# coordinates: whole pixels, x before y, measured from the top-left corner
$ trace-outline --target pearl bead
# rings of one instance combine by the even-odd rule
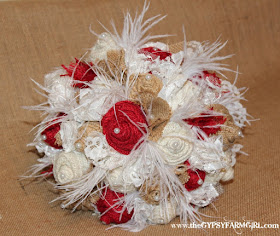
[[[159,196],[157,194],[154,198],[155,201],[159,201]]]
[[[77,149],[78,149],[82,148],[82,144],[80,143],[76,143],[75,145]]]
[[[100,34],[100,38],[104,38],[103,39],[107,36],[107,33],[103,32],[105,33]]]
[[[42,135],[42,140],[46,140],[47,138],[47,136],[46,135]]]
[[[64,174],[60,174],[60,178],[63,180],[65,177],[65,175]]]
[[[240,136],[242,136],[242,131],[238,131],[238,136],[242,137]]]
[[[172,145],[173,148],[176,149],[178,148],[179,144],[179,142],[173,142]]]
[[[153,77],[149,74],[148,75],[147,74],[145,78],[148,80],[149,80]]]
[[[115,128],[114,131],[115,134],[119,134],[120,133],[120,129],[119,128]]]
[[[203,183],[202,179],[199,179],[197,183],[200,185],[204,184]]]
[[[59,206],[63,209],[65,208],[65,205],[63,203]]]

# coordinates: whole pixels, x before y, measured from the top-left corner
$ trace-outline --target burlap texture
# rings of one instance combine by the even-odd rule
[[[151,106],[151,119],[149,122],[149,139],[155,141],[157,141],[162,135],[162,133],[171,116],[171,109],[168,104],[165,100],[159,97],[157,97],[152,101]]]
[[[100,123],[95,121],[89,121],[91,122],[86,122],[79,128],[78,133],[78,138],[80,138],[76,141],[75,145],[79,144],[78,148],[79,146],[80,151],[84,150],[85,146],[86,139],[91,133],[98,132],[102,132]]]
[[[133,12],[141,8],[143,1],[114,0],[70,1],[32,1],[0,2],[0,76],[1,82],[0,91],[1,97],[0,134],[1,138],[0,157],[0,236],[28,235],[131,235],[133,234],[116,228],[106,232],[107,227],[89,212],[79,212],[72,214],[66,210],[62,210],[57,203],[48,204],[56,195],[49,190],[47,182],[35,182],[27,184],[18,181],[18,176],[24,173],[31,165],[36,163],[37,155],[32,148],[25,146],[34,139],[29,130],[41,120],[40,113],[23,110],[20,106],[37,104],[46,100],[35,93],[31,78],[43,84],[43,75],[61,64],[66,65],[84,53],[86,48],[93,46],[95,38],[88,30],[90,23],[95,31],[99,33],[103,32],[102,27],[97,23],[97,19],[109,28],[110,18],[114,19],[119,30],[123,20],[123,10],[129,9]],[[147,17],[158,14],[168,14],[168,18],[154,28],[153,34],[170,34],[177,35],[166,40],[169,44],[182,41],[182,25],[185,25],[187,40],[207,41],[214,42],[220,35],[223,41],[229,40],[222,54],[235,54],[233,58],[226,61],[234,70],[238,64],[240,73],[237,84],[239,87],[246,86],[250,88],[246,95],[248,102],[244,103],[249,113],[260,120],[253,123],[244,132],[245,137],[241,142],[249,156],[241,155],[237,158],[234,181],[225,186],[225,191],[214,204],[216,209],[211,206],[202,209],[202,213],[220,218],[202,218],[208,221],[224,221],[223,216],[227,219],[243,222],[243,219],[256,221],[262,224],[273,223],[280,223],[279,216],[279,179],[280,127],[279,123],[280,113],[279,100],[280,78],[279,73],[280,37],[280,0],[231,0],[227,1],[219,0],[202,1],[180,0],[153,0]],[[173,229],[169,224],[149,227],[136,235],[207,235],[236,235],[233,229],[206,229],[206,231],[197,229]],[[279,231],[271,229],[245,229],[243,235],[278,235]],[[227,73],[229,79],[233,82],[234,74]],[[179,219],[175,219],[170,223],[179,223]]]
[[[221,130],[216,133],[215,135],[221,135],[223,139],[224,149],[225,150],[226,150],[230,147],[236,142],[239,137],[239,131],[241,131],[241,129],[236,125],[234,123],[233,117],[230,115],[228,110],[227,109],[227,108],[220,104],[214,104],[210,106],[212,107],[214,111],[225,115],[226,120],[224,124],[221,126]]]

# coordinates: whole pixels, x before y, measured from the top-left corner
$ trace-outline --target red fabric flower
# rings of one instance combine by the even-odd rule
[[[211,83],[216,86],[221,87],[221,79],[218,77],[217,77],[215,73],[210,73],[207,71],[203,71],[203,77],[199,76],[200,79],[207,80]]]
[[[198,127],[199,128],[209,137],[209,136],[217,133],[217,132],[221,130],[221,128],[219,125],[225,124],[226,118],[225,116],[216,116],[206,113],[201,113],[200,115],[206,117],[198,117],[185,119],[183,120],[189,124],[189,125]],[[213,108],[210,109],[213,110]]]
[[[42,171],[41,172],[40,174],[45,176],[46,177],[54,176],[53,175],[53,165],[50,165],[46,170]]]
[[[140,106],[132,102],[128,101],[122,101],[115,104],[104,116],[101,121],[103,132],[109,145],[114,148],[118,152],[123,154],[128,155],[135,146],[146,131],[143,125],[148,125],[144,114],[142,111]]]
[[[191,191],[196,189],[202,185],[205,179],[206,173],[204,171],[196,169],[195,170],[189,169],[188,168],[187,172],[189,176],[190,177],[188,181],[185,185],[185,189],[186,187],[187,191]],[[187,160],[184,164],[187,164],[185,165],[190,166],[190,164]],[[198,183],[201,182],[202,180],[202,183]]]
[[[91,66],[94,64],[90,63],[90,65],[80,61],[76,58],[75,57],[76,63],[72,63],[67,67],[63,65],[61,66],[66,70],[67,74],[60,76],[68,76],[73,77],[74,80],[73,87],[83,88],[87,88],[90,86],[88,86],[83,83],[79,83],[78,81],[86,82],[90,82],[93,81],[96,76],[96,75],[90,66],[91,64]]]
[[[138,51],[138,53],[142,54],[146,54],[145,55],[150,57],[153,61],[154,60],[159,57],[161,59],[159,60],[164,60],[168,57],[171,57],[172,54],[171,53],[166,51],[161,51],[163,50],[153,47],[145,47],[147,48],[143,48]]]
[[[123,209],[123,204],[114,206],[118,201],[120,198],[124,197],[124,194],[115,192],[107,188],[108,189],[103,189],[101,198],[97,201],[96,206],[99,212],[104,213],[100,218],[100,220],[106,224],[114,223],[118,224],[125,223],[130,220],[133,214],[133,211],[129,213],[128,212],[126,208],[122,213],[121,213]]]
[[[49,145],[57,149],[62,149],[62,146],[56,144],[56,140],[55,138],[56,134],[60,131],[60,126],[61,122],[59,122],[54,124],[53,124],[47,127],[41,134],[43,136],[45,136],[44,142],[45,142]],[[60,113],[58,116],[58,117],[66,115],[64,113]],[[51,122],[52,123],[59,119],[54,119],[54,120],[48,123],[48,126]]]

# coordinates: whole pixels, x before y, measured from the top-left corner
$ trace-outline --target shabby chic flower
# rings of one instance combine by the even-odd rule
[[[144,135],[147,131],[146,130],[147,122],[144,114],[140,106],[130,101],[123,101],[115,104],[103,117],[101,121],[101,124],[103,128],[103,132],[109,145],[117,151],[122,154],[128,155],[132,150],[137,148],[137,145],[139,145],[139,141]]]
[[[193,144],[191,140],[193,138],[193,134],[189,131],[183,128],[178,124],[174,122],[169,122],[165,127],[163,131],[162,138],[159,139],[157,143],[160,150],[162,149],[164,162],[171,165],[176,165],[182,163],[188,159],[193,149]]]
[[[71,152],[67,153],[65,152],[61,152],[54,158],[53,165],[53,173],[56,181],[60,184],[64,184],[72,181],[77,179],[81,177],[90,170],[91,165],[83,153],[77,152]]]

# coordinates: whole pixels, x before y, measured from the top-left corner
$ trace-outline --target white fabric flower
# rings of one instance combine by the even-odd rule
[[[131,182],[131,180],[129,181],[126,180],[129,179],[129,175],[126,174],[129,174],[125,172],[125,168],[122,166],[123,167],[119,167],[109,172],[106,177],[105,182],[107,182],[109,184],[110,188],[111,189],[117,192],[127,193],[132,192],[136,190],[136,188]]]
[[[65,121],[61,123],[60,130],[61,137],[63,149],[66,151],[64,152],[70,152],[75,150],[75,146],[74,145],[77,139],[78,133],[79,124],[75,121]]]
[[[109,33],[103,32],[105,33],[100,34],[96,44],[94,45],[90,51],[89,58],[91,61],[102,60],[106,60],[107,58],[107,52],[111,50],[118,50],[119,48]]]
[[[209,205],[215,198],[219,196],[219,194],[213,184],[206,182],[204,182],[203,185],[195,190],[189,192],[189,193],[191,196],[191,203],[197,206],[202,207]]]
[[[169,223],[172,219],[176,217],[176,209],[177,205],[176,202],[168,202],[167,205],[153,205],[153,208],[152,213],[148,218],[149,221],[154,224],[165,224]]]
[[[137,158],[137,160],[127,165],[124,165],[113,170],[109,172],[106,178],[106,180],[110,186],[110,188],[114,190],[115,191],[125,193],[132,192],[142,185],[147,175],[143,176],[143,172],[141,160]]]
[[[213,173],[220,169],[228,167],[229,165],[226,154],[223,150],[223,144],[220,138],[215,136],[208,138],[207,141],[196,141],[196,144],[190,158],[189,159],[190,164],[201,170],[203,170],[209,173]]]
[[[84,150],[85,155],[91,160],[94,165],[107,170],[112,170],[118,167],[123,165],[124,162],[127,157],[126,155],[123,155],[113,150],[108,144],[104,135],[100,133],[97,134],[93,136],[88,136],[85,140],[85,146],[86,146]]]
[[[200,93],[200,89],[193,83],[191,81],[187,81],[187,79],[181,74],[180,73],[177,77],[173,78],[173,82],[163,87],[158,96],[162,98],[167,101],[172,110],[173,111],[189,102],[194,101],[192,100],[197,100]]]
[[[197,54],[199,54],[203,52],[203,47],[201,43],[197,41],[191,41],[187,42],[187,54],[188,58],[190,58],[196,55]]]
[[[233,179],[234,177],[234,169],[231,167],[224,169],[216,173],[211,173],[206,175],[205,182],[207,182],[215,184],[221,181],[223,181],[225,182]]]
[[[58,108],[64,108],[65,106],[69,106],[74,100],[75,102],[75,90],[72,86],[72,78],[68,76],[60,76],[65,74],[66,73],[64,69],[59,69],[50,74],[45,75],[45,85],[49,93],[48,96],[48,101],[51,106],[51,107]]]
[[[190,140],[193,138],[193,134],[189,131],[185,129],[185,128],[174,122],[169,122],[165,127],[163,131],[162,137],[157,142],[159,149],[163,151],[164,155],[163,156],[164,161],[166,164],[175,165],[182,163],[188,159],[193,149],[193,144]]]
[[[115,81],[108,81],[104,78],[100,76],[95,78],[91,83],[92,88],[89,88],[80,90],[79,101],[79,106],[73,112],[76,120],[83,121],[100,121],[103,115],[117,102],[123,100],[123,88]]]
[[[53,172],[55,180],[60,184],[64,184],[72,181],[81,177],[86,173],[87,173],[90,168],[90,163],[87,159],[83,153],[77,152],[61,152],[61,153],[57,155],[54,159],[53,166]]]

